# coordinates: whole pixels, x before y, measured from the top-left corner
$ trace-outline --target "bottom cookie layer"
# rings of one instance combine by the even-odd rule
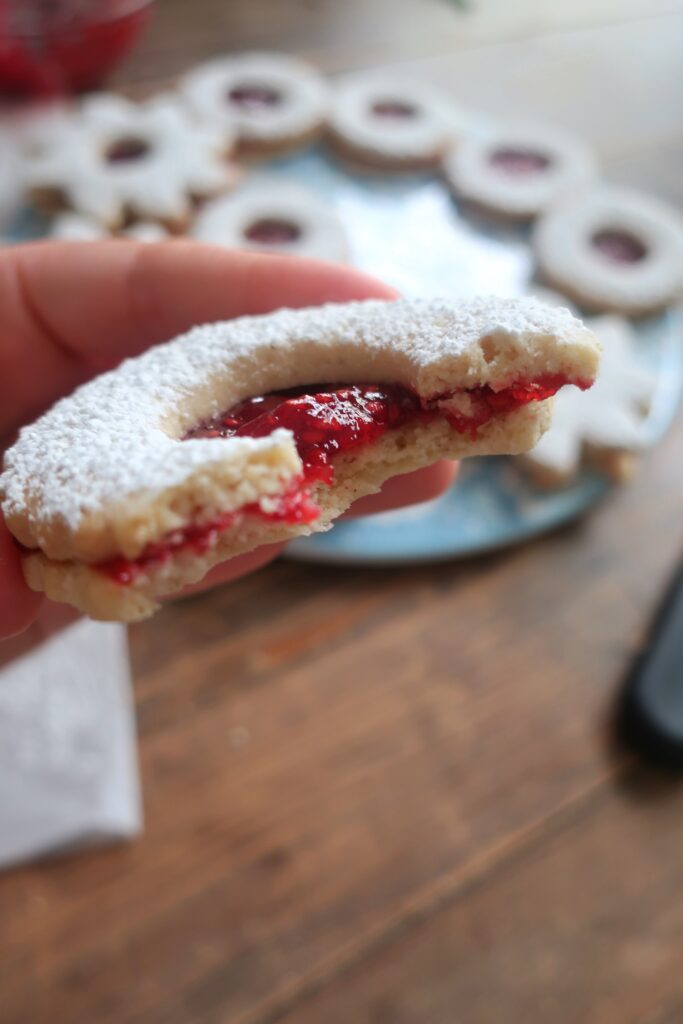
[[[245,516],[237,528],[217,533],[213,543],[202,551],[184,550],[136,576],[129,584],[119,583],[99,569],[84,563],[54,561],[39,552],[28,553],[23,560],[26,581],[33,590],[42,591],[53,600],[70,603],[93,618],[102,620],[135,621],[149,617],[159,606],[159,599],[200,580],[215,565],[265,544],[282,542],[324,530],[357,499],[376,492],[392,476],[411,472],[441,459],[458,459],[473,455],[519,454],[532,448],[551,421],[551,402],[533,402],[507,415],[497,416],[480,429],[476,440],[459,433],[443,420],[412,424],[389,432],[367,448],[334,461],[335,477],[333,485],[317,484],[311,489],[311,497],[321,511],[314,523],[289,523]]]

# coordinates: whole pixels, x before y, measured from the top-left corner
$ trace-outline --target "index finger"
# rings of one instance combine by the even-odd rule
[[[43,242],[0,250],[0,307],[3,319],[3,336],[0,340],[0,379],[4,385],[0,421],[0,437],[32,417],[87,378],[156,343],[165,341],[197,324],[270,311],[285,306],[295,307],[370,298],[395,298],[395,291],[352,268],[292,257],[230,250],[189,241],[175,240],[171,243],[145,244],[125,241],[76,243]]]

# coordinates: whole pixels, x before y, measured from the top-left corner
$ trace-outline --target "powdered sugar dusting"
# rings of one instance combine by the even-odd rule
[[[131,495],[156,494],[183,481],[197,467],[211,463],[248,458],[250,453],[294,445],[291,433],[281,430],[263,439],[245,438],[178,440],[191,423],[181,411],[201,393],[211,394],[199,416],[219,412],[227,395],[232,403],[266,388],[271,390],[296,382],[273,379],[278,366],[296,367],[299,383],[306,383],[306,355],[324,350],[332,360],[345,355],[347,369],[372,366],[374,358],[396,353],[410,369],[415,387],[421,370],[474,350],[482,337],[499,332],[521,340],[550,336],[559,363],[570,358],[578,343],[590,344],[590,336],[567,310],[543,306],[535,301],[490,298],[455,305],[444,301],[373,301],[291,310],[197,327],[172,342],[155,347],[85,385],[61,401],[35,423],[22,429],[17,443],[6,453],[0,488],[5,515],[24,514],[29,501],[34,521],[57,518],[76,530],[83,515]],[[175,435],[168,424],[174,417]]]

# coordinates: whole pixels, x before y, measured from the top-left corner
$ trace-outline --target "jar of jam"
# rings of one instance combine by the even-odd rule
[[[153,0],[0,0],[0,100],[49,97],[67,93],[79,92],[98,87],[136,42],[150,18]]]

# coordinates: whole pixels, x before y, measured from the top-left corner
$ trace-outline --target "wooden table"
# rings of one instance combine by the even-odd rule
[[[0,880],[0,1021],[5,1024],[485,1024],[502,1022],[679,1024],[683,1018],[683,794],[674,783],[652,777],[611,744],[609,722],[614,694],[683,542],[683,423],[681,419],[631,484],[584,521],[541,541],[477,562],[392,571],[330,570],[282,562],[234,586],[172,606],[131,632],[147,830],[139,843],[7,873]],[[596,144],[611,178],[641,185],[683,202],[683,4],[678,0],[479,1],[468,15],[439,0],[248,0],[166,0],[150,37],[119,79],[134,90],[154,87],[196,59],[227,49],[275,46],[311,57],[330,70],[392,61],[453,88],[463,101],[492,112],[545,115],[581,131]]]

